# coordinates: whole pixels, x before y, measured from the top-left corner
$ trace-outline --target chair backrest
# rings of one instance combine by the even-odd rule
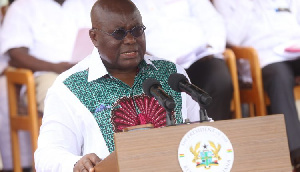
[[[13,156],[14,170],[16,172],[21,171],[20,153],[18,133],[19,130],[24,130],[29,131],[31,136],[32,146],[33,153],[37,147],[37,142],[39,130],[40,121],[41,121],[38,117],[36,102],[35,90],[34,77],[31,71],[26,69],[22,69],[8,68],[5,73],[7,80],[7,86],[9,101],[9,111],[11,135]],[[20,98],[20,88],[24,86],[26,87],[27,98],[25,111],[21,104],[22,98]]]
[[[250,116],[258,116],[265,115],[267,114],[266,107],[268,105],[270,105],[270,101],[268,96],[264,90],[263,88],[263,84],[261,70],[257,53],[255,49],[251,47],[232,46],[231,48],[234,52],[236,56],[237,59],[245,59],[249,62],[252,80],[251,87],[246,87],[240,86],[240,90],[241,100],[242,103],[246,103],[252,105],[250,106],[255,105],[255,114],[254,111],[251,106],[250,108]],[[294,94],[295,100],[299,100],[300,98],[300,85],[296,85],[294,88]]]
[[[259,62],[257,53],[255,49],[251,47],[245,47],[233,46],[231,47],[230,47],[233,51],[237,59],[237,60],[242,59],[247,60],[245,61],[249,62],[250,67],[250,71],[252,79],[252,83],[250,87],[244,87],[240,84],[240,91],[241,103],[246,103],[250,105],[250,116],[262,116],[266,115],[266,107],[264,97],[264,92],[263,87],[261,70]]]
[[[240,95],[240,91],[238,83],[238,78],[237,71],[236,60],[235,55],[231,49],[226,49],[224,53],[223,52],[224,58],[227,64],[231,75],[233,87],[233,99],[231,103],[231,108],[234,112],[234,114],[233,118],[241,118],[242,116],[241,112]]]

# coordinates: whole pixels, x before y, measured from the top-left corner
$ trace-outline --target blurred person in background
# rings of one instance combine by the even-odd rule
[[[296,171],[300,171],[300,125],[297,111],[295,103],[293,89],[295,85],[295,77],[300,75],[300,0],[255,0],[214,0],[214,4],[216,8],[222,15],[226,21],[227,35],[227,39],[229,44],[233,45],[254,47],[258,53],[262,74],[264,89],[267,93],[270,99],[270,114],[284,114],[287,131],[291,159]]]
[[[4,76],[4,70],[6,69],[7,65],[7,60],[4,59],[2,55],[0,55],[0,103],[1,101],[0,108],[0,114],[8,114],[7,96],[6,81],[5,77]],[[6,8],[8,4],[8,1],[6,0],[1,0],[0,3],[0,9],[1,7],[0,16],[0,34],[1,32],[1,26],[3,18],[5,14]],[[1,149],[0,152],[0,171],[2,171],[3,167],[3,162],[1,153]],[[3,124],[4,120],[2,115],[0,115],[0,126],[5,125]],[[0,41],[0,45],[1,47],[1,43]]]
[[[0,39],[1,43],[0,53],[9,57],[8,61],[10,66],[30,69],[34,72],[36,85],[38,108],[39,112],[43,112],[43,103],[47,90],[51,86],[57,75],[73,66],[71,60],[73,49],[77,34],[80,28],[91,28],[90,15],[90,11],[92,6],[96,0],[18,0],[13,2],[8,9],[3,22]],[[9,117],[7,109],[0,114],[3,125],[0,125],[0,148],[3,159],[4,170],[8,171],[13,169],[10,136]],[[32,158],[30,138],[27,132],[20,132],[21,154],[22,167],[32,167]],[[7,106],[7,97],[5,101],[3,106]]]
[[[231,119],[230,104],[232,98],[233,90],[232,82],[229,70],[222,54],[225,50],[226,40],[226,32],[223,20],[217,12],[209,0],[132,0],[140,10],[144,22],[147,27],[145,31],[147,36],[147,53],[169,60],[178,64],[185,68],[192,83],[207,92],[213,99],[212,103],[205,107],[209,116],[214,120],[222,120]]]

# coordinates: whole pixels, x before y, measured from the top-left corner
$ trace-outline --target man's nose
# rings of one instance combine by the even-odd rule
[[[128,44],[135,43],[136,42],[136,38],[131,34],[132,33],[128,31],[127,33],[126,31],[126,34],[124,38],[124,43],[130,43]]]

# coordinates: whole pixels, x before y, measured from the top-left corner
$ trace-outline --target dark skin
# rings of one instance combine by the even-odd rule
[[[98,50],[101,57],[101,59],[107,70],[112,76],[122,81],[132,87],[137,71],[138,65],[143,59],[146,50],[145,35],[135,38],[129,32],[123,40],[117,40],[111,36],[105,34],[98,30],[91,29],[89,33],[93,43]],[[96,2],[91,11],[91,16],[93,28],[98,28],[111,34],[115,29],[122,28],[129,30],[136,26],[143,24],[140,13],[132,2],[127,0],[101,0]],[[102,160],[95,154],[93,153],[84,156],[77,162],[73,169],[74,172],[94,172],[94,166]]]
[[[114,77],[122,81],[131,87],[132,87],[136,73],[138,64],[142,61],[144,56],[146,47],[145,38],[144,34],[137,38],[133,37],[129,32],[123,40],[117,40],[110,36],[105,34],[98,30],[90,30],[90,36],[92,41],[99,52],[102,60],[108,72]],[[91,14],[93,28],[100,29],[109,33],[112,33],[115,29],[122,28],[129,30],[138,25],[142,25],[142,19],[140,14],[138,10],[130,3],[126,1],[122,2],[124,6],[117,6],[116,4],[121,2],[117,0],[110,1],[109,5],[105,4],[105,0],[99,2],[99,7],[95,6],[95,12]],[[105,7],[106,8],[101,8],[101,5]]]
[[[64,0],[53,0],[55,1],[61,5],[64,5],[62,4],[66,1]]]
[[[73,172],[93,172],[95,171],[94,166],[100,162],[101,160],[96,154],[92,153],[91,153],[89,154],[88,154],[82,157],[75,165],[73,169]]]
[[[66,62],[57,63],[53,63],[38,59],[30,54],[29,53],[29,49],[26,47],[20,47],[18,48],[13,48],[8,51],[10,58],[9,64],[14,67],[22,68],[26,68],[32,70],[33,72],[38,71],[45,71],[54,72],[59,74],[72,67],[75,64],[73,64]],[[66,1],[64,0],[54,0],[61,5]]]

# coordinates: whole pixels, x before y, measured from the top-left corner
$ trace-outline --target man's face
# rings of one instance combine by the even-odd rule
[[[92,27],[97,28],[92,31],[95,35],[95,39],[92,38],[95,46],[97,47],[100,54],[103,62],[108,69],[123,71],[134,70],[143,58],[146,50],[145,35],[143,34],[138,37],[134,37],[129,31],[127,34],[122,40],[116,40],[113,36],[109,35],[118,29],[130,30],[138,26],[142,26],[142,20],[140,15],[138,11],[125,14],[123,13],[114,13],[106,11],[101,14],[101,22]]]

